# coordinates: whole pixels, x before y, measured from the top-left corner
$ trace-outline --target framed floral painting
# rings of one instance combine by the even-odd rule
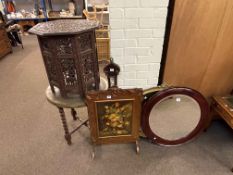
[[[126,89],[112,88],[105,91],[94,91],[88,92],[86,97],[88,109],[89,118],[91,134],[91,137],[94,144],[113,143],[135,142],[139,136],[139,130],[141,110],[142,93],[142,89]]]

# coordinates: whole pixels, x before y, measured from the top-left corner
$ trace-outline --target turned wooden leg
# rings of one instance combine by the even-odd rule
[[[73,120],[77,120],[77,119],[81,122],[83,123],[84,122],[81,118],[77,117],[77,113],[75,109],[73,108],[71,108],[71,113],[73,117]],[[87,128],[88,126],[88,122],[87,120],[84,124]]]
[[[94,143],[92,143],[92,151],[91,154],[92,160],[94,160],[96,153],[95,155],[96,151],[96,144]],[[90,141],[92,142],[92,140]]]
[[[55,93],[55,91],[54,86],[52,86],[50,85],[51,90],[54,95]]]
[[[136,140],[136,152],[138,155],[140,151],[139,142],[140,141]]]
[[[68,145],[71,145],[71,135],[70,135],[66,119],[65,114],[63,108],[59,107],[58,106],[59,111],[63,126],[65,134],[65,136],[64,136],[66,140]]]
[[[71,113],[73,117],[73,120],[77,120],[77,113],[74,108],[71,108]]]

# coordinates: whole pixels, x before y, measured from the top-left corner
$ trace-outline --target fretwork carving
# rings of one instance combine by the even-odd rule
[[[69,86],[73,86],[77,84],[78,77],[77,76],[77,72],[75,67],[75,63],[73,59],[71,58],[65,58],[61,60],[62,71],[63,73],[65,85]]]
[[[31,30],[31,33],[37,34],[41,49],[51,89],[55,86],[59,89],[62,97],[67,97],[75,95],[80,95],[81,97],[85,97],[86,92],[90,90],[98,90],[100,78],[99,80],[98,60],[96,52],[95,33],[94,31],[97,26],[96,22],[89,22],[85,20],[70,20],[68,24],[66,20],[57,21],[41,23],[36,27]],[[69,24],[72,24],[73,28],[70,28]],[[56,93],[55,91],[52,92]]]
[[[92,40],[92,33],[85,33],[81,35],[78,37],[78,40],[80,44],[80,48],[81,52],[85,51],[89,49],[92,49],[92,43],[93,45]]]
[[[71,40],[72,42],[71,38],[68,38],[64,37],[62,38],[57,40],[56,46],[58,56],[62,56],[71,55],[73,54],[72,48],[72,44]]]

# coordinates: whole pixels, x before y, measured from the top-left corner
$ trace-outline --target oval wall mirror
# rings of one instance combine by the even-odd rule
[[[146,137],[154,143],[162,145],[178,145],[190,141],[202,131],[206,125],[208,117],[209,111],[209,106],[207,102],[203,96],[198,92],[189,88],[185,88],[177,87],[175,88],[169,88],[156,92],[152,95],[153,94],[144,94],[145,99],[143,105],[141,124],[142,129]]]

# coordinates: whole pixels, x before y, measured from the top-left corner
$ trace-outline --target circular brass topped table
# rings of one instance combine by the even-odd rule
[[[53,104],[54,105],[58,108],[62,122],[63,128],[64,128],[65,136],[64,136],[66,140],[68,145],[71,145],[71,135],[76,131],[82,127],[83,125],[88,127],[88,119],[84,120],[83,120],[77,116],[77,112],[76,112],[75,108],[79,108],[84,107],[86,106],[85,101],[85,100],[78,95],[74,95],[69,97],[70,98],[65,98],[61,96],[60,91],[58,88],[54,87],[55,93],[53,93],[51,88],[49,85],[48,88],[46,90],[46,97],[49,103]],[[64,110],[64,108],[69,108],[71,109],[71,113],[74,120],[79,120],[81,123],[74,130],[70,132],[68,127]],[[102,90],[106,90],[108,87],[106,79],[105,79],[102,77],[100,77],[100,89]]]

